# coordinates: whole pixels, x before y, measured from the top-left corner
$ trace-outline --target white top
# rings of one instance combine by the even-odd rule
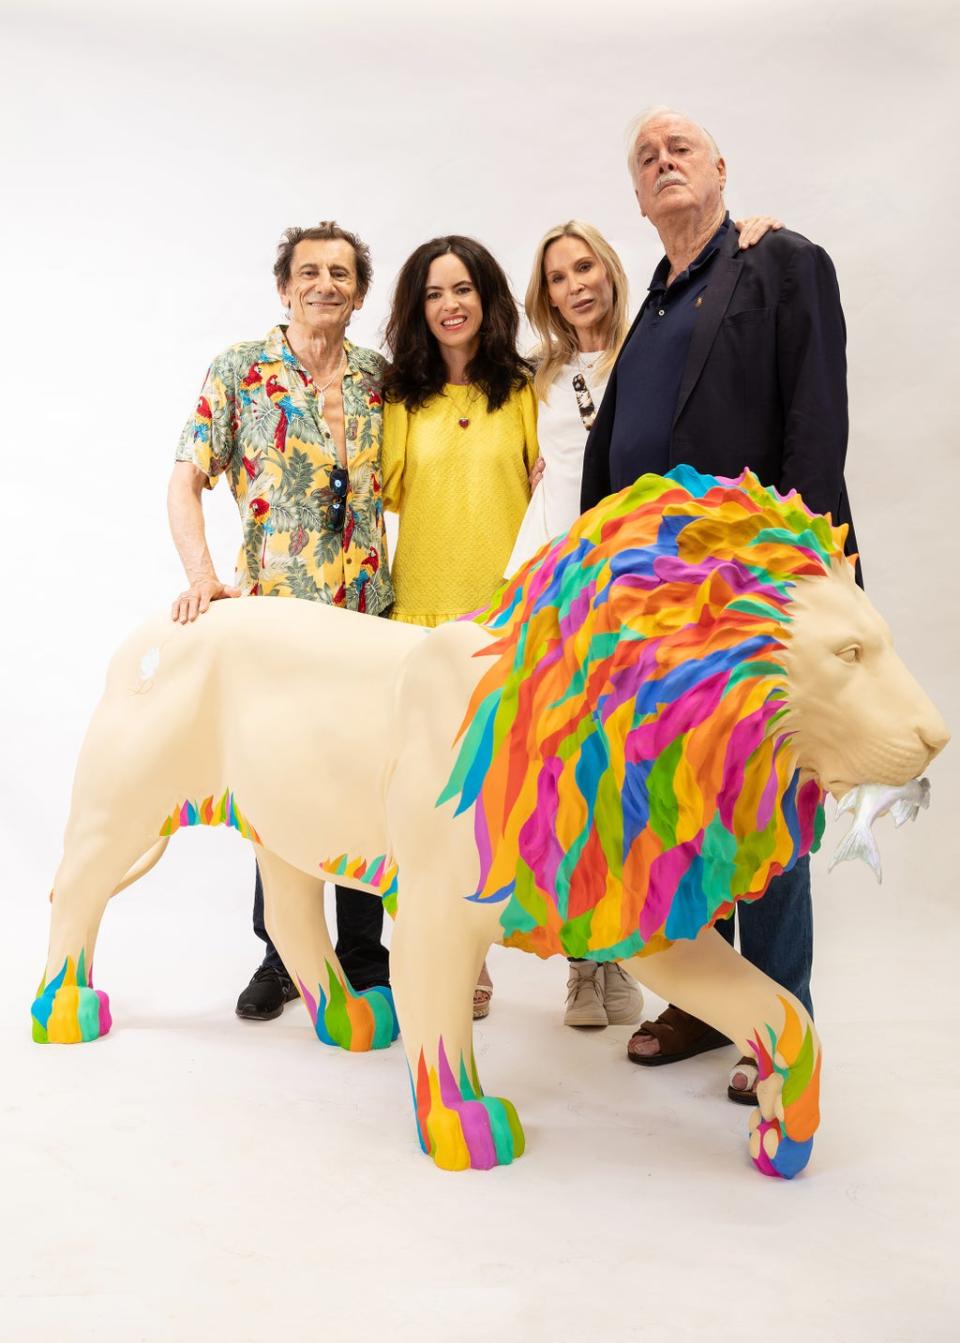
[[[537,433],[541,455],[546,463],[543,476],[532,496],[521,525],[506,571],[507,578],[550,540],[568,530],[580,513],[580,497],[583,459],[588,430],[583,421],[573,385],[574,376],[581,373],[588,388],[595,410],[599,409],[608,378],[598,379],[592,371],[603,356],[603,351],[579,356],[561,369],[550,388],[548,401],[538,403]]]

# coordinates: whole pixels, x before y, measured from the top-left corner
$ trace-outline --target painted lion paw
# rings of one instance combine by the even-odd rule
[[[470,1076],[461,1055],[459,1082],[453,1077],[441,1039],[439,1047],[437,1068],[428,1068],[421,1050],[414,1096],[420,1145],[439,1168],[447,1170],[486,1169],[509,1164],[524,1153],[524,1134],[515,1107],[505,1098],[483,1096],[473,1061]]]
[[[770,1026],[765,1027],[766,1040],[760,1031],[750,1043],[757,1060],[759,1078],[756,1089],[758,1108],[751,1116],[750,1154],[757,1168],[765,1175],[790,1179],[805,1168],[812,1152],[814,1134],[819,1123],[819,1086],[821,1054],[810,1023],[803,1024],[788,999],[779,997],[785,1013],[784,1027],[778,1037]]]
[[[757,1084],[758,1108],[751,1113],[749,1151],[755,1165],[766,1176],[791,1179],[808,1164],[812,1152],[813,1137],[798,1141],[792,1138],[786,1130],[782,1092],[784,1079],[776,1073]]]
[[[107,1034],[112,1023],[107,993],[93,988],[91,979],[86,969],[82,951],[78,963],[68,956],[60,972],[48,983],[42,982],[31,1009],[33,1038],[36,1043],[72,1044],[89,1042]]]
[[[318,998],[314,998],[302,980],[298,981],[301,994],[310,1014],[317,1036],[323,1043],[340,1047],[351,1052],[364,1052],[388,1047],[399,1035],[399,1027],[392,992],[388,986],[379,986],[357,993],[327,962],[328,994],[318,984]]]

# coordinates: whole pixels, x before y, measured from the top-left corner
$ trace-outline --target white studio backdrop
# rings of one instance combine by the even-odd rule
[[[263,1029],[236,1022],[231,1009],[258,956],[249,924],[253,864],[249,846],[222,830],[180,834],[158,868],[108,910],[98,949],[98,981],[111,993],[118,1026],[101,1049],[48,1051],[31,1045],[27,1010],[45,957],[48,891],[59,857],[74,763],[112,651],[141,618],[167,605],[184,581],[166,526],[165,493],[176,442],[214,352],[265,332],[281,315],[270,272],[282,229],[333,216],[369,241],[375,284],[350,335],[376,346],[398,267],[416,244],[440,232],[473,233],[499,257],[522,295],[535,243],[549,226],[576,215],[595,223],[624,257],[637,306],[660,254],[654,231],[639,215],[624,166],[623,127],[639,109],[668,103],[705,123],[727,157],[732,213],[772,213],[826,247],[836,263],[848,324],[851,436],[847,475],[869,590],[912,668],[960,733],[956,580],[958,290],[955,268],[960,7],[940,0],[676,0],[343,2],[0,0],[0,285],[3,611],[0,818],[5,873],[0,944],[0,1263],[0,1337],[22,1343],[186,1343],[213,1337],[255,1343],[295,1328],[306,1337],[558,1341],[588,1329],[601,1342],[723,1343],[768,1318],[786,1343],[811,1336],[861,1343],[956,1338],[957,1179],[953,1135],[959,934],[953,838],[960,809],[960,740],[933,766],[933,806],[903,832],[880,822],[884,886],[863,866],[816,864],[815,1002],[828,1054],[822,1127],[809,1176],[789,1187],[755,1177],[742,1153],[746,1116],[724,1098],[729,1062],[719,1052],[651,1075],[622,1061],[627,1027],[587,1038],[560,1025],[564,967],[494,950],[495,1010],[476,1036],[481,1072],[520,1106],[530,1153],[511,1170],[444,1179],[415,1148],[402,1053],[350,1058],[317,1046],[299,1005]],[[222,576],[230,574],[239,536],[235,507],[223,483],[206,499],[209,537]],[[285,776],[266,742],[262,767]]]
[[[624,257],[637,305],[660,253],[653,229],[639,216],[624,165],[623,128],[636,111],[662,102],[687,112],[710,128],[727,160],[733,215],[771,212],[825,246],[835,260],[848,321],[852,433],[847,474],[869,588],[911,665],[958,729],[956,591],[958,294],[952,226],[960,213],[957,171],[957,8],[949,3],[621,3],[452,6],[428,0],[402,5],[195,3],[122,5],[3,1],[0,63],[5,199],[0,218],[3,295],[4,741],[0,811],[13,901],[42,900],[57,862],[74,761],[111,652],[135,622],[170,601],[183,582],[165,518],[165,490],[176,442],[212,355],[229,343],[261,335],[281,314],[270,276],[275,244],[285,226],[332,217],[361,233],[374,251],[374,286],[350,336],[377,346],[397,268],[415,244],[442,231],[475,234],[500,258],[522,296],[535,243],[548,226],[575,215],[596,223]],[[904,864],[933,895],[950,890],[949,842],[960,797],[955,749],[935,768],[935,807],[897,846]],[[239,536],[234,506],[224,484],[206,502],[211,545],[222,576],[229,576]],[[219,848],[200,855],[216,867]]]

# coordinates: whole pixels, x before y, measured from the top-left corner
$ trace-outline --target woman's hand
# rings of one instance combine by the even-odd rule
[[[782,220],[769,216],[752,216],[744,220],[735,221],[735,227],[739,234],[739,249],[745,249],[757,243],[767,232],[780,230],[783,226]]]
[[[545,460],[539,455],[529,475],[529,485],[531,496],[542,479],[545,468]]]

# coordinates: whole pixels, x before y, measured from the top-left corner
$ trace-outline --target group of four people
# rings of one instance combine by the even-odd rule
[[[259,341],[234,345],[214,360],[180,442],[168,497],[172,532],[190,584],[173,604],[173,619],[190,621],[220,597],[295,596],[430,626],[486,607],[502,580],[585,510],[647,471],[664,472],[684,461],[707,473],[736,477],[746,466],[783,492],[796,487],[811,508],[849,523],[843,472],[847,433],[844,323],[834,271],[824,250],[764,218],[733,226],[724,206],[726,163],[702,126],[659,108],[630,127],[628,165],[641,212],[655,225],[666,252],[629,330],[627,282],[619,257],[594,227],[574,220],[549,231],[538,246],[524,307],[539,344],[528,362],[518,351],[518,311],[502,268],[480,243],[462,236],[439,237],[417,248],[400,270],[385,334],[389,361],[346,340],[347,325],[366,297],[372,276],[369,252],[358,236],[330,222],[285,233],[274,270],[287,321]],[[808,860],[774,881],[764,902],[738,907],[742,953],[811,1008],[812,919]],[[378,898],[337,888],[338,957],[355,990],[389,982]],[[571,1025],[634,1024],[642,1001],[634,982],[616,966],[571,961],[565,1021]],[[728,1042],[705,1024],[672,1006],[631,1036],[627,1056],[643,1065],[672,1062]],[[206,546],[201,496],[225,472],[240,511],[244,536],[233,587],[220,582]],[[237,1003],[239,1015],[268,1020],[297,995],[265,930],[258,873],[253,926],[267,945],[266,957]],[[744,1058],[730,1074],[730,1098],[752,1102],[757,1069]],[[399,514],[399,538],[389,569],[383,510]],[[474,1016],[487,1015],[492,989],[485,967],[474,998]]]

